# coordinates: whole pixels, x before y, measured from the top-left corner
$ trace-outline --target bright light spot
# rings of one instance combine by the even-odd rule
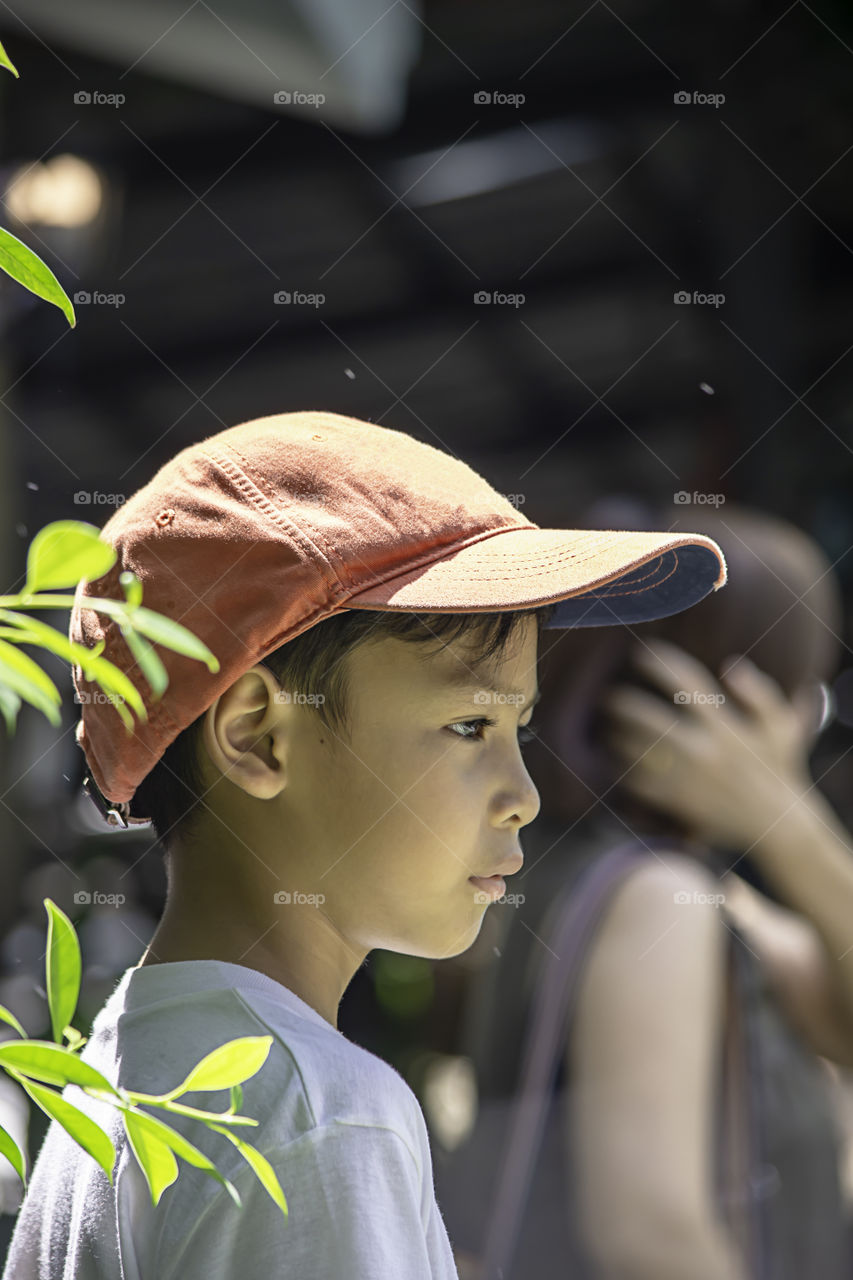
[[[91,164],[75,156],[64,154],[43,162],[22,166],[12,174],[5,195],[5,204],[11,214],[22,222],[31,225],[66,227],[82,226],[94,220],[102,205],[104,193],[104,183]]]
[[[474,1128],[478,1106],[476,1078],[472,1062],[464,1056],[436,1055],[424,1075],[424,1105],[434,1132],[445,1149],[451,1152],[468,1137]]]

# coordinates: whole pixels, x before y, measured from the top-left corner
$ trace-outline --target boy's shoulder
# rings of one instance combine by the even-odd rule
[[[54,1122],[39,1154],[18,1223],[14,1275],[35,1275],[45,1239],[60,1257],[132,1257],[138,1275],[207,1275],[210,1261],[240,1257],[245,1275],[271,1274],[270,1265],[285,1249],[295,1276],[345,1274],[330,1256],[359,1247],[366,1258],[390,1249],[395,1260],[382,1274],[402,1274],[400,1259],[417,1239],[430,1267],[437,1258],[447,1276],[454,1275],[449,1247],[434,1200],[430,1151],[424,1120],[414,1093],[393,1067],[349,1040],[284,987],[256,973],[205,961],[151,967],[136,978],[130,970],[97,1016],[82,1056],[122,1088],[159,1095],[176,1088],[201,1059],[228,1041],[244,1037],[271,1036],[268,1055],[260,1070],[243,1082],[240,1114],[259,1122],[234,1131],[270,1162],[286,1195],[290,1213],[285,1221],[236,1147],[194,1117],[158,1109],[155,1114],[184,1136],[238,1188],[245,1204],[239,1213],[221,1184],[187,1161],[156,1205],[126,1141],[120,1111],[70,1085],[71,1101],[105,1129],[117,1150],[112,1188],[91,1158]],[[230,1107],[229,1090],[186,1092],[179,1102],[218,1113]],[[341,1239],[326,1229],[330,1202]],[[397,1233],[389,1233],[388,1214],[396,1215]]]
[[[185,962],[157,975],[128,989],[118,1021],[105,1017],[101,1030],[107,1040],[117,1034],[114,1051],[119,1063],[119,1081],[124,1087],[152,1093],[172,1090],[204,1056],[229,1040],[250,1036],[272,1036],[268,1057],[259,1071],[244,1082],[241,1112],[262,1122],[264,1146],[287,1146],[312,1130],[338,1123],[397,1130],[420,1165],[427,1133],[417,1099],[401,1075],[388,1063],[348,1039],[285,987],[242,967],[211,962]],[[180,1101],[218,1111],[229,1105],[227,1090],[216,1093],[190,1092]],[[260,1136],[259,1129],[244,1131],[251,1142]]]
[[[320,1025],[296,1015],[273,997],[254,992],[234,993],[266,1030],[257,1033],[274,1035],[268,1062],[276,1066],[267,1073],[265,1082],[282,1114],[289,1115],[300,1094],[307,1112],[301,1122],[307,1127],[323,1127],[335,1122],[396,1129],[414,1136],[413,1129],[420,1131],[423,1121],[419,1106],[411,1089],[395,1068],[374,1054],[350,1040],[328,1024]],[[267,1064],[258,1075],[259,1083]]]

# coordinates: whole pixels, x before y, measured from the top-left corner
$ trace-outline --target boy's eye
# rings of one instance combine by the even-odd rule
[[[497,722],[489,717],[482,717],[474,720],[459,722],[449,727],[453,730],[460,728],[473,730],[473,732],[465,734],[459,733],[458,736],[474,741],[482,741],[482,730],[495,726]],[[518,730],[518,740],[521,745],[525,745],[536,737],[535,727],[530,724],[526,726],[520,726]]]

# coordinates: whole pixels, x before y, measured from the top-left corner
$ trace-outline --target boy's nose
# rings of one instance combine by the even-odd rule
[[[517,818],[519,827],[524,827],[535,819],[541,809],[541,801],[539,793],[529,773],[523,763],[518,766],[519,772],[511,787],[507,789],[506,807],[508,814]]]

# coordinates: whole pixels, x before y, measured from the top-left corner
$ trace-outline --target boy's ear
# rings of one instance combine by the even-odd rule
[[[274,674],[262,664],[258,664],[238,678],[209,708],[203,722],[203,742],[214,771],[255,798],[268,799],[278,795],[285,786],[284,757],[284,737],[287,731],[288,714],[293,708],[280,699],[281,687]]]

